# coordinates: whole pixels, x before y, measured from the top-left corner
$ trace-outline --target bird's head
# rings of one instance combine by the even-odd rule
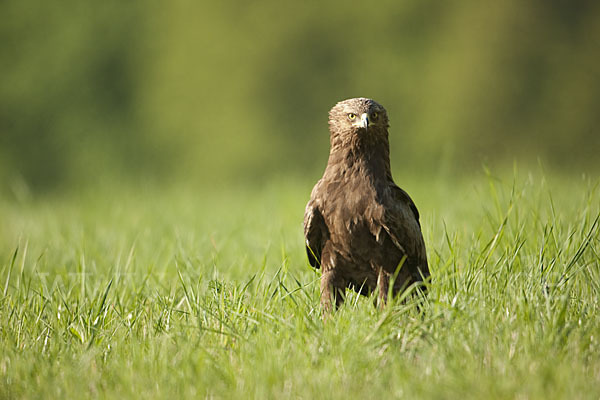
[[[353,98],[338,102],[329,112],[329,125],[332,136],[336,136],[343,141],[355,139],[359,137],[370,138],[374,139],[383,135],[387,138],[388,118],[385,108],[373,100],[366,98]]]

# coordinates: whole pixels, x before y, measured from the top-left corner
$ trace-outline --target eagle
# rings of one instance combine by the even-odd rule
[[[366,98],[353,98],[338,102],[329,112],[330,150],[327,166],[322,177],[313,188],[304,216],[304,233],[308,260],[311,266],[322,271],[320,283],[322,308],[326,312],[343,304],[345,288],[350,288],[364,296],[378,290],[378,300],[385,305],[390,285],[392,294],[396,295],[412,283],[421,281],[429,276],[428,262],[417,209],[409,195],[394,183],[390,167],[388,130],[389,124],[386,109],[374,100]]]

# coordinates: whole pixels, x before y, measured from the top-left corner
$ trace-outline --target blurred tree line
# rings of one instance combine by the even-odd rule
[[[385,1],[357,6],[343,1],[290,3],[272,0],[255,2],[169,2],[115,1],[93,2],[66,0],[62,2],[0,1],[0,75],[0,177],[5,182],[18,178],[37,191],[110,179],[199,180],[259,179],[275,174],[318,172],[324,166],[328,151],[327,110],[340,99],[359,96],[373,97],[390,112],[393,169],[440,171],[478,166],[482,160],[497,162],[540,158],[560,168],[598,168],[600,143],[600,3],[595,1],[480,1],[442,2],[427,0]]]

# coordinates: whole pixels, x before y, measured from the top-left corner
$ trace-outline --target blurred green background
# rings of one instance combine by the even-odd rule
[[[598,171],[600,164],[600,3],[596,1],[516,1],[489,2],[387,1],[357,5],[346,2],[219,1],[125,2],[117,1],[91,2],[66,0],[59,3],[36,1],[0,1],[0,175],[3,190],[21,186],[38,193],[106,181],[195,182],[253,182],[275,176],[302,175],[317,179],[328,155],[327,111],[337,100],[359,96],[372,97],[387,107],[391,121],[392,166],[397,171],[431,173],[479,168],[482,163],[542,162],[557,169]]]

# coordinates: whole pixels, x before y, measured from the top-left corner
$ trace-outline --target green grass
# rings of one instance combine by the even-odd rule
[[[500,179],[482,174],[473,178],[432,180],[398,179],[420,208],[432,274],[427,298],[414,295],[392,301],[383,311],[373,306],[373,300],[348,293],[347,303],[324,324],[320,316],[318,274],[310,269],[304,253],[301,222],[311,183],[276,181],[261,188],[197,189],[118,189],[16,201],[6,194],[0,204],[0,398],[411,398],[600,398],[599,296],[600,284],[600,188],[590,179],[532,176]]]

